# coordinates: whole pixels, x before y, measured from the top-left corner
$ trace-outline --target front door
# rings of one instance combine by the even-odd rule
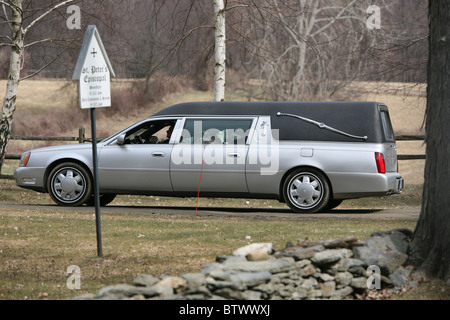
[[[105,146],[100,150],[98,163],[100,188],[104,191],[113,190],[136,191],[140,193],[144,193],[148,191],[172,191],[169,171],[170,165],[170,156],[173,146],[170,140],[172,131],[176,123],[174,119],[166,120],[150,120],[133,127],[128,130],[125,135],[125,139],[123,144],[114,143]]]

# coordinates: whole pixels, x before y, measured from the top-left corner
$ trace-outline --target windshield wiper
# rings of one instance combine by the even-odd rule
[[[315,125],[322,129],[325,129],[351,138],[367,140],[369,138],[366,136],[358,136],[350,134],[334,128],[327,125],[322,122],[318,122],[307,118],[296,115],[278,112],[276,116],[288,116],[296,118]]]

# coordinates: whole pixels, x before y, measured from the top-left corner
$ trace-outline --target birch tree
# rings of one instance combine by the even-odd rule
[[[33,19],[25,26],[25,11],[23,7],[23,0],[0,0],[2,8],[3,18],[9,29],[10,35],[1,35],[2,42],[0,46],[5,46],[11,49],[8,75],[5,95],[2,107],[2,115],[0,121],[0,169],[4,162],[12,126],[13,116],[16,109],[16,101],[20,81],[35,74],[44,68],[49,64],[44,65],[41,69],[27,76],[21,77],[21,72],[24,62],[24,52],[27,47],[40,43],[51,41],[51,39],[43,39],[31,43],[25,44],[25,40],[31,29],[44,19],[52,12],[73,2],[73,0],[60,1],[43,10],[36,10],[30,15]]]
[[[225,13],[225,5],[224,0],[214,0],[215,29],[215,51],[214,86],[214,101],[225,101],[226,67],[226,36]]]

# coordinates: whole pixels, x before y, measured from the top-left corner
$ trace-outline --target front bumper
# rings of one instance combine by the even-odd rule
[[[45,192],[44,178],[45,168],[38,168],[20,167],[15,170],[14,176],[17,184],[21,188],[31,189],[36,191]]]

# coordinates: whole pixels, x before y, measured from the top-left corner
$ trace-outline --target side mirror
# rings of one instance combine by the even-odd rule
[[[121,146],[122,145],[124,145],[125,141],[125,133],[120,134],[117,138],[117,144]]]

